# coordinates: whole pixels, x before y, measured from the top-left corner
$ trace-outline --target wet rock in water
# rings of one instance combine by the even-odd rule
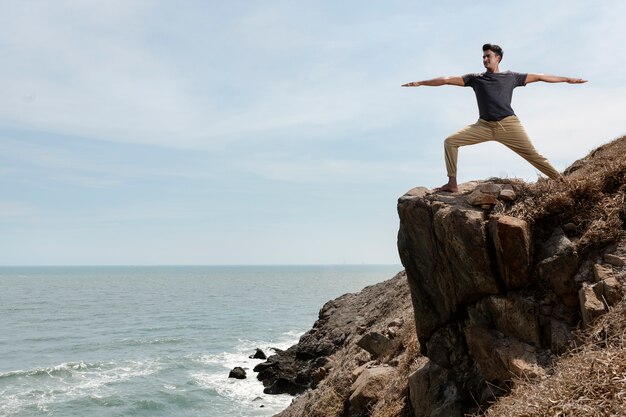
[[[245,370],[241,367],[236,367],[232,369],[229,374],[229,378],[244,379],[246,379],[246,374]]]
[[[263,359],[263,360],[267,359],[267,357],[266,355],[261,349],[257,348],[255,353],[253,355],[249,356],[249,358],[254,359]]]

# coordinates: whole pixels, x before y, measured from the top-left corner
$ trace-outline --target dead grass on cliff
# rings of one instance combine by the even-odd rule
[[[515,387],[510,395],[499,399],[485,414],[489,417],[576,417],[601,416],[626,416],[626,301],[623,301],[605,315],[600,318],[590,330],[580,336],[583,342],[580,347],[559,359],[556,364],[552,375],[539,383],[521,380],[515,382]]]
[[[525,220],[533,225],[534,232],[541,237],[547,237],[555,227],[571,223],[575,225],[574,237],[580,251],[595,247],[599,247],[616,241],[623,236],[626,217],[626,135],[594,150],[586,157],[576,162],[565,171],[565,178],[564,182],[542,179],[533,184],[526,184],[522,182],[514,183],[519,199],[510,209],[501,204],[496,210]]]
[[[412,417],[408,402],[408,376],[416,370],[417,366],[417,359],[421,356],[415,329],[415,324],[413,315],[409,314],[399,335],[402,341],[403,349],[403,353],[399,357],[395,375],[389,384],[387,389],[379,402],[371,409],[371,417]]]

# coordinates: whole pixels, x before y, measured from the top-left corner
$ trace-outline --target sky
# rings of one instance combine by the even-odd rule
[[[626,2],[618,1],[391,1],[140,1],[20,1],[0,0],[0,265],[56,265],[399,264],[396,243],[398,225],[396,199],[414,186],[436,187],[446,182],[442,140],[479,117],[472,89],[453,86],[402,88],[401,83],[482,71],[482,43],[500,44],[505,52],[500,69],[588,78],[585,85],[536,83],[514,90],[513,106],[538,150],[560,171],[596,147],[625,134],[626,87],[623,78],[626,61]],[[488,143],[460,149],[458,181],[462,182],[496,176],[537,181],[537,171],[502,144]]]

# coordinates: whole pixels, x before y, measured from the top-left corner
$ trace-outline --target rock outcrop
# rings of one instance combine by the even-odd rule
[[[407,274],[415,316],[416,330],[422,355],[427,358],[409,378],[409,396],[414,416],[460,416],[506,392],[513,377],[545,378],[547,366],[555,355],[568,350],[575,342],[572,330],[581,319],[587,326],[623,297],[622,286],[612,273],[613,264],[620,264],[619,256],[605,255],[604,262],[599,256],[581,259],[574,244],[560,226],[556,227],[546,240],[533,235],[531,226],[521,219],[490,212],[497,199],[509,202],[515,198],[515,191],[509,188],[503,199],[501,185],[469,183],[461,186],[458,194],[434,193],[422,187],[411,190],[398,200],[400,227],[398,238],[399,253]]]
[[[370,360],[392,355],[400,347],[394,340],[394,332],[403,325],[404,319],[392,315],[388,320],[387,314],[394,314],[398,311],[404,313],[410,311],[410,302],[405,274],[401,273],[392,279],[363,289],[359,294],[349,293],[327,302],[319,311],[318,319],[310,330],[300,337],[299,342],[288,349],[269,356],[266,361],[257,365],[253,370],[258,373],[257,378],[262,381],[265,387],[264,392],[272,394],[288,393],[294,395],[300,394],[310,388],[316,388],[336,366],[335,354],[341,350],[351,349],[367,353],[366,360],[358,360],[364,363]],[[381,321],[391,321],[388,326],[380,329]],[[360,405],[364,401],[354,400]]]

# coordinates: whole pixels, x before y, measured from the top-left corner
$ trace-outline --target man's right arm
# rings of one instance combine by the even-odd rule
[[[404,87],[432,86],[452,85],[459,86],[464,86],[465,84],[463,78],[460,76],[448,76],[446,77],[440,77],[428,80],[407,83],[402,85]]]

